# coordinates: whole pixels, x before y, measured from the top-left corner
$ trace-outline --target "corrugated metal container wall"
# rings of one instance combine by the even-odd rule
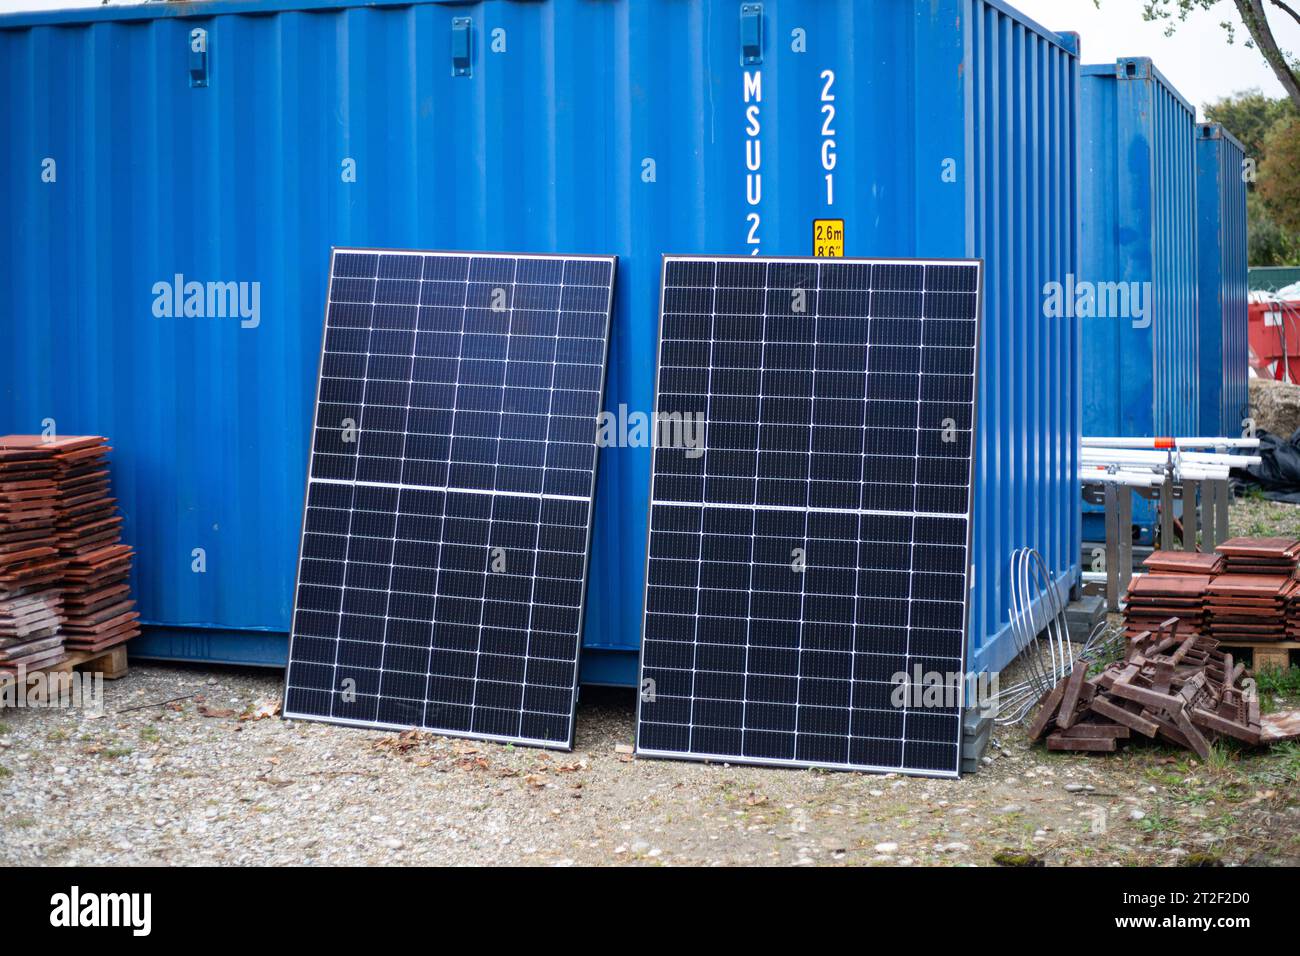
[[[1122,58],[1114,64],[1083,66],[1080,71],[1080,268],[1076,288],[1091,282],[1096,314],[1083,317],[1083,436],[1190,436],[1199,430],[1199,388],[1194,133],[1195,112],[1147,58]],[[1149,500],[1137,499],[1133,521],[1150,534],[1156,512]],[[1084,536],[1090,540],[1104,539],[1099,514],[1089,507]]]
[[[1210,436],[1235,436],[1241,433],[1249,413],[1247,190],[1244,165],[1245,151],[1241,143],[1218,123],[1199,124],[1196,138],[1199,296],[1200,398],[1199,434]]]
[[[621,257],[606,407],[651,408],[661,253],[811,254],[813,217],[844,218],[847,255],[981,256],[989,259],[979,439],[972,661],[997,668],[1009,658],[1007,564],[1015,546],[1038,546],[1066,589],[1077,580],[1078,324],[1039,319],[1041,288],[1075,269],[1075,57],[1064,42],[994,0],[643,3],[615,2],[361,3],[303,1],[156,5],[0,18],[1,254],[0,295],[12,348],[0,358],[0,429],[30,431],[52,417],[61,431],[112,435],[128,540],[138,547],[136,586],[150,628],[134,652],[203,660],[283,662],[329,245],[613,253]],[[602,450],[584,659],[585,681],[634,683],[643,581],[648,449]],[[260,282],[260,321],[154,317],[155,284],[194,280]],[[459,18],[469,22],[468,60],[452,62]],[[206,30],[206,57],[191,52],[193,30]],[[202,547],[207,570],[192,570]]]

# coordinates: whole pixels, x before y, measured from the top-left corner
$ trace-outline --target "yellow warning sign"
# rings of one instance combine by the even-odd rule
[[[813,224],[814,228],[813,253],[814,257],[843,257],[845,253],[845,243],[844,220],[840,219],[815,219]]]

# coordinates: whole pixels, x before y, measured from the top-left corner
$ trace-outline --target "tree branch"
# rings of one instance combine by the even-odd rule
[[[1285,12],[1290,16],[1298,23],[1300,23],[1300,14],[1292,7],[1282,0],[1269,0],[1272,4]]]
[[[1300,80],[1291,69],[1273,36],[1263,5],[1263,0],[1232,0],[1255,45],[1259,48],[1292,102],[1300,109]],[[1279,0],[1271,0],[1277,4]]]

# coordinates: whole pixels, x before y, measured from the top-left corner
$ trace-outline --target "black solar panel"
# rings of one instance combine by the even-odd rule
[[[604,385],[614,269],[613,258],[337,249],[333,256],[285,696],[284,715],[374,727],[406,728],[556,747],[571,747],[596,463],[596,429]]]
[[[898,261],[669,257],[664,260],[653,474],[637,750],[651,756],[956,775],[959,769],[961,692],[966,638],[974,410],[981,264],[974,261]],[[904,693],[895,677],[919,673],[941,679],[948,693]],[[703,417],[703,445],[671,440],[691,414]]]

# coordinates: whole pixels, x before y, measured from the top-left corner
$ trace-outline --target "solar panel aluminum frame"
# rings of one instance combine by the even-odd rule
[[[312,483],[311,468],[315,452],[315,439],[320,409],[321,373],[324,367],[329,326],[330,297],[327,289],[322,325],[321,345],[317,365],[317,386],[313,402],[312,427],[305,480],[292,613],[284,683],[282,719],[373,729],[402,731],[417,729],[448,737],[487,741],[568,752],[574,748],[576,729],[576,710],[590,573],[591,538],[595,515],[595,496],[600,463],[599,445],[595,444],[580,594],[568,739],[563,742],[552,740],[484,733],[474,734],[462,730],[428,727],[292,712],[288,709],[290,669],[293,663],[293,639],[296,626],[310,491]],[[606,322],[599,389],[599,407],[603,408],[608,375],[609,345],[613,332],[613,310],[617,281],[618,256],[551,253],[520,253],[454,250],[424,250],[371,247],[332,246],[330,252],[329,279],[335,278],[335,260],[338,254],[376,254],[510,259],[515,260],[553,260],[603,262],[610,264],[610,288],[605,308]],[[593,435],[598,424],[593,420]]]
[[[960,672],[963,676],[958,689],[958,734],[952,770],[914,769],[902,766],[883,766],[772,758],[659,750],[642,747],[640,734],[642,706],[645,701],[645,657],[654,495],[655,463],[659,449],[658,430],[652,427],[653,441],[646,523],[647,530],[640,649],[638,653],[638,675],[635,754],[640,757],[685,761],[875,773],[902,773],[912,776],[955,779],[961,775],[967,663],[969,657],[971,601],[975,570],[972,563],[975,485],[978,449],[980,374],[983,339],[984,260],[961,258],[895,258],[772,256],[664,254],[661,263],[659,340],[656,353],[655,406],[652,421],[658,421],[663,342],[663,306],[668,266],[672,262],[742,263],[760,261],[770,264],[845,263],[892,265],[970,265],[976,268],[976,323],[973,364],[970,462],[968,480],[962,623],[963,638],[960,656]]]

